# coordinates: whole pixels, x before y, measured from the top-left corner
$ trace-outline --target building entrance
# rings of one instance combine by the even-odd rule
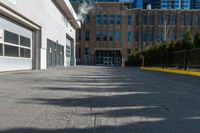
[[[120,66],[121,64],[121,57],[122,59],[121,54],[122,53],[118,50],[119,51],[113,50],[98,50],[96,51],[95,52],[95,65],[104,66]]]

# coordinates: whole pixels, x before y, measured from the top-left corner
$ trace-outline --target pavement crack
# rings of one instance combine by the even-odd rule
[[[26,128],[36,119],[44,112],[43,111],[39,112],[36,116],[35,114],[35,117],[34,117],[26,124],[24,128]]]

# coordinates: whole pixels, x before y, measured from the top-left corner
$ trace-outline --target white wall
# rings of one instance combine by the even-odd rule
[[[35,23],[42,27],[42,39],[41,58],[41,69],[46,69],[46,58],[47,42],[47,38],[51,40],[56,42],[58,40],[59,44],[66,45],[66,34],[68,34],[75,42],[75,29],[68,23],[66,23],[66,21],[61,13],[57,8],[52,2],[51,0],[15,0],[14,4],[8,0],[1,0],[2,2],[19,13],[23,15]],[[65,58],[65,67],[66,65],[66,56]],[[65,47],[65,51],[66,51],[66,47]]]

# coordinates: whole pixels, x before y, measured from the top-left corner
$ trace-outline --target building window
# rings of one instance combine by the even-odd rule
[[[113,41],[114,41],[114,32],[110,32],[110,39],[108,40]]]
[[[131,49],[127,49],[127,53],[130,54],[131,54],[132,50]]]
[[[150,25],[154,25],[154,16],[152,14],[150,17]]]
[[[121,23],[121,16],[119,15],[117,15],[117,25],[120,25]]]
[[[171,39],[174,40],[176,40],[176,34],[173,30],[172,32]]]
[[[116,39],[119,43],[121,40],[121,35],[119,31],[117,32],[116,33]]]
[[[143,41],[146,42],[147,40],[147,34],[144,30],[143,32]]]
[[[107,41],[107,32],[105,32],[107,31],[103,32],[103,41]]]
[[[87,31],[85,33],[85,41],[89,41],[90,39],[90,33],[91,32]]]
[[[89,48],[85,48],[85,55],[89,55]]]
[[[162,34],[159,32],[158,31],[157,41],[159,44],[162,40]]]
[[[78,57],[81,58],[81,48],[78,49],[79,53],[78,51]]]
[[[104,15],[103,18],[103,24],[106,25],[107,25],[107,20],[108,16],[106,15]]]
[[[89,23],[90,21],[90,16],[88,14],[86,17],[86,23]]]
[[[30,39],[23,36],[20,36],[20,44],[21,46],[30,47],[31,45],[31,40]]]
[[[29,58],[31,57],[31,53],[30,49],[20,48],[20,57]]]
[[[176,16],[171,16],[171,25],[176,25]]]
[[[128,16],[128,25],[132,25],[132,16]]]
[[[5,42],[14,44],[18,45],[19,43],[19,36],[16,34],[8,31],[4,31],[4,40]]]
[[[185,25],[185,16],[182,15],[181,18],[181,25]]]
[[[66,46],[66,56],[70,58],[71,56],[71,47],[70,46]]]
[[[149,42],[153,42],[154,40],[154,33],[153,32],[149,32]]]
[[[4,44],[0,43],[0,56],[3,56],[3,45]]]
[[[143,15],[143,25],[147,25],[147,16],[145,15]]]
[[[162,16],[160,14],[158,17],[158,25],[162,25]]]
[[[128,43],[132,42],[131,41],[131,34],[132,36],[131,32],[128,32],[128,37],[127,35],[128,39]]]
[[[136,19],[136,25],[139,25],[139,16],[137,14]]]
[[[96,24],[99,25],[101,24],[101,15],[97,15],[96,18]]]
[[[191,16],[187,16],[187,25],[192,25],[192,21]]]
[[[199,22],[198,23],[199,19],[198,16],[195,15],[194,18],[194,25],[197,26],[198,26]]]
[[[110,15],[110,24],[113,25],[114,25],[114,15]]]
[[[5,51],[5,56],[14,57],[19,57],[19,47],[7,45],[4,45]]]
[[[101,39],[101,32],[96,32],[96,41],[100,41]]]

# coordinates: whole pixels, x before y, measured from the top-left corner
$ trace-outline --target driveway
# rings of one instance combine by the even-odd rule
[[[141,71],[137,68],[123,68],[101,67],[79,66],[68,68],[56,68],[43,71],[23,71],[0,73],[0,133],[200,133],[200,78],[197,77],[147,71]]]

